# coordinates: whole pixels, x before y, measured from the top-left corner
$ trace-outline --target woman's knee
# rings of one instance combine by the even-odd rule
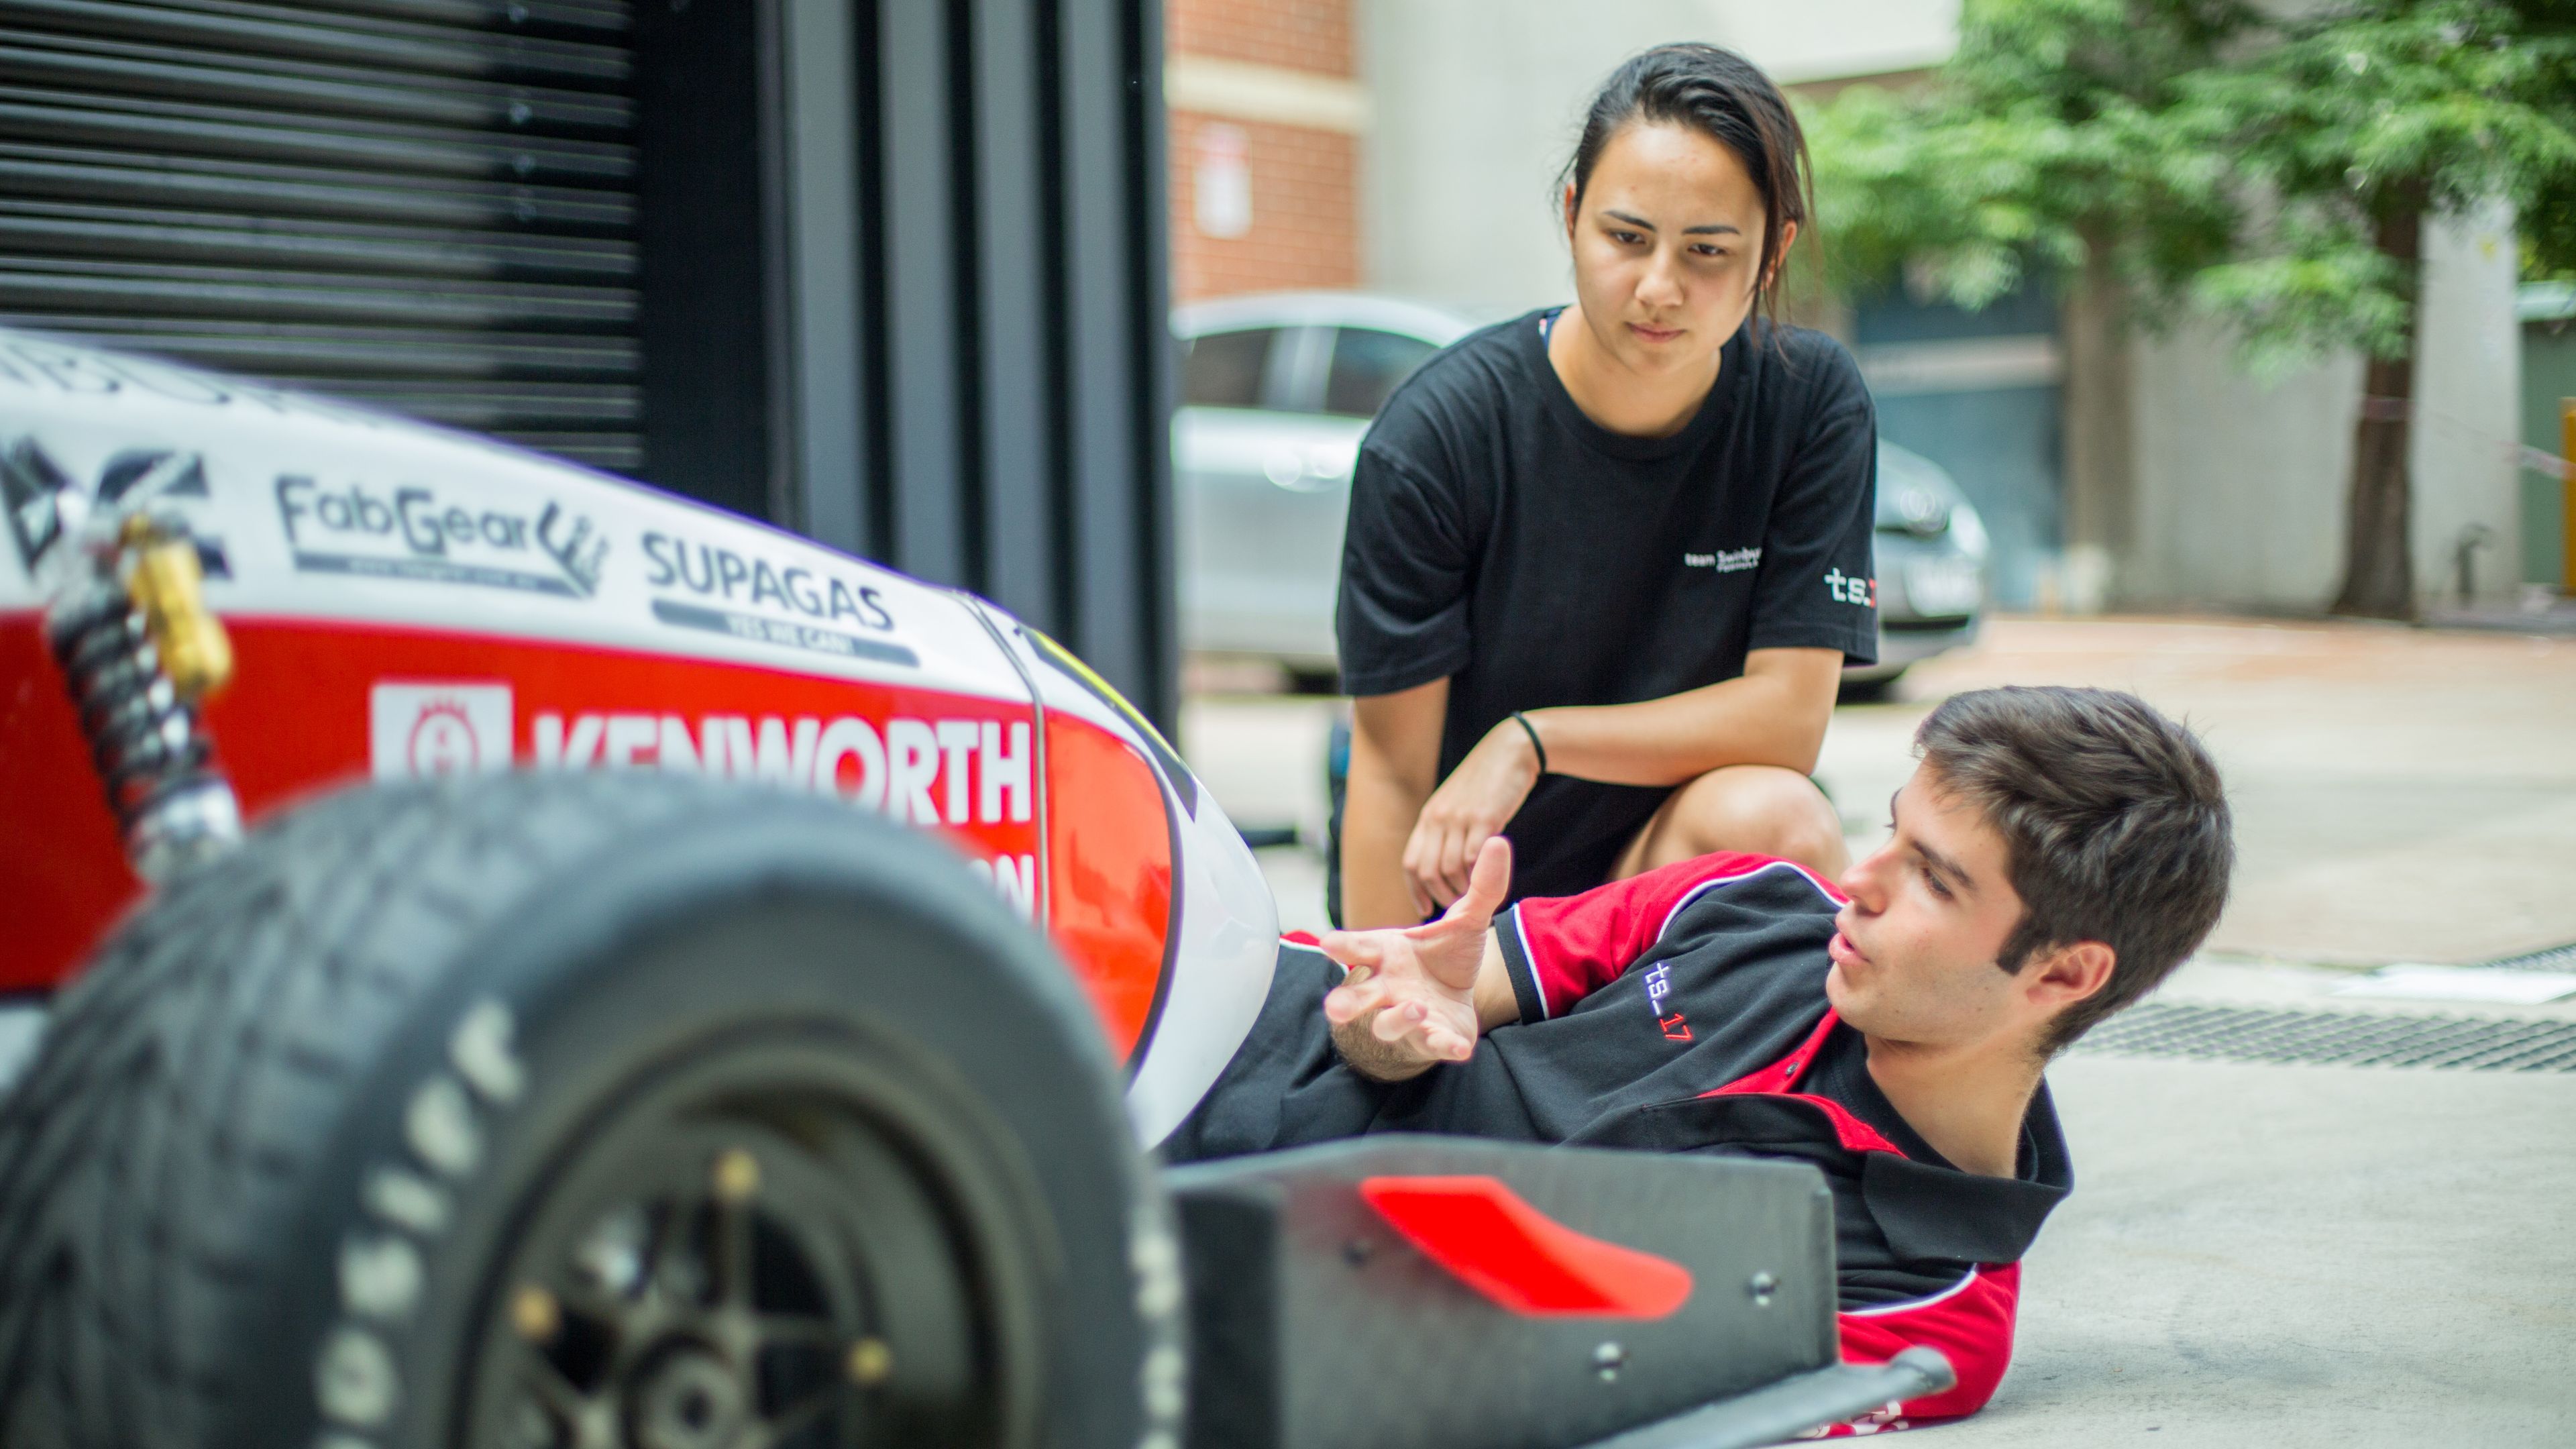
[[[1817,785],[1806,776],[1779,767],[1735,765],[1710,772],[1685,786],[1680,805],[1697,852],[1732,851],[1769,855],[1794,861],[1829,875],[1836,874],[1848,863],[1839,816]]]

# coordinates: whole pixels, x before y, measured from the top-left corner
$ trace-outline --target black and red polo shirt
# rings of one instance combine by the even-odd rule
[[[1907,1125],[1869,1076],[1862,1035],[1839,1022],[1823,993],[1839,893],[1799,865],[1766,857],[1713,854],[1565,898],[1528,899],[1496,918],[1495,928],[1521,1008],[1521,1022],[1486,1034],[1471,1057],[1394,1085],[1364,1079],[1339,1061],[1319,1005],[1342,971],[1311,947],[1288,946],[1261,1017],[1223,1076],[1163,1149],[1171,1160],[1203,1160],[1392,1130],[1648,1150],[1730,1153],[1807,1161],[1823,1171],[1834,1195],[1844,1357],[1878,1363],[1917,1343],[1943,1349],[1959,1375],[1956,1388],[1878,1415],[1877,1426],[1972,1413],[1989,1399],[2009,1362],[2018,1291],[2018,1261],[2073,1182],[2068,1153],[2044,1082],[2025,1116],[2017,1176],[1997,1179],[1957,1170]]]

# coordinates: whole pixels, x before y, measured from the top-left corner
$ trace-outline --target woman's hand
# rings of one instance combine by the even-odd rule
[[[1471,872],[1485,841],[1496,836],[1521,806],[1540,776],[1537,748],[1519,720],[1508,717],[1496,724],[1434,791],[1419,814],[1402,856],[1407,883],[1423,916],[1449,905],[1467,892]]]

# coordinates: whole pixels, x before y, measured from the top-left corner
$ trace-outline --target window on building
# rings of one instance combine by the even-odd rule
[[[1434,344],[1413,336],[1371,329],[1344,327],[1336,333],[1326,382],[1324,412],[1357,417],[1373,417],[1394,389],[1438,349]]]
[[[1264,369],[1278,329],[1260,328],[1202,335],[1191,342],[1181,364],[1182,402],[1185,406],[1248,408],[1261,406]]]

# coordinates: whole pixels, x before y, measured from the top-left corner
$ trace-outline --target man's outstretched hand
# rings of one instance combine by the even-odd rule
[[[1399,1081],[1418,1074],[1437,1062],[1467,1060],[1505,983],[1493,981],[1480,993],[1477,985],[1489,954],[1500,955],[1491,944],[1491,920],[1507,894],[1511,870],[1509,842],[1498,836],[1486,839],[1476,857],[1467,889],[1437,921],[1412,927],[1325,934],[1320,949],[1350,970],[1344,982],[1326,994],[1323,1005],[1336,1045],[1357,1072],[1382,1081]]]

